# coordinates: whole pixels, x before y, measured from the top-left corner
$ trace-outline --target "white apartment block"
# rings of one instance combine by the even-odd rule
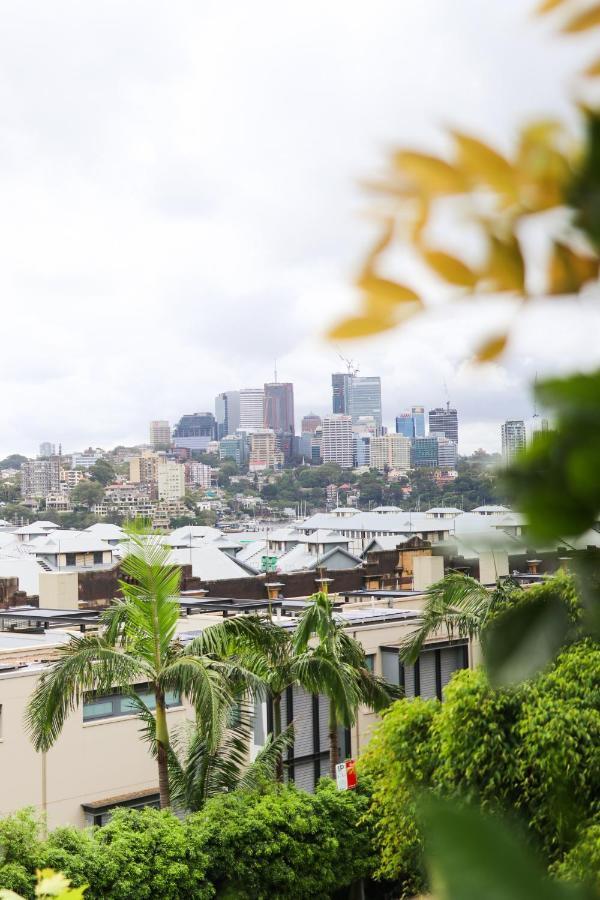
[[[322,428],[321,455],[323,462],[335,462],[343,468],[353,468],[353,443],[352,416],[337,414],[323,417]]]
[[[185,469],[184,465],[171,460],[161,462],[158,468],[158,496],[160,501],[175,501],[185,497]]]
[[[195,461],[191,461],[184,464],[187,484],[204,489],[208,489],[211,487],[212,471],[211,467],[202,463]]]
[[[456,469],[458,458],[457,442],[439,434],[435,435],[438,442],[438,467],[441,469],[448,469],[452,470]]]
[[[71,456],[71,468],[75,469],[79,468],[84,469],[89,469],[99,460],[103,458],[102,454],[88,453],[73,453]]]
[[[394,433],[372,437],[370,443],[370,466],[381,471],[386,469],[395,470],[409,470],[411,466],[411,440],[406,436]]]
[[[501,427],[502,453],[503,459],[506,464],[511,463],[515,456],[526,448],[526,429],[524,420],[507,420]]]
[[[250,432],[264,429],[264,388],[247,388],[240,390],[239,425],[239,430]]]
[[[154,420],[150,422],[149,431],[149,438],[150,444],[154,450],[155,449],[171,445],[171,430],[169,422],[165,420]]]

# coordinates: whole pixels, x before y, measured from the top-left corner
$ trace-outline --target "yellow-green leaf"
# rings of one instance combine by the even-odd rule
[[[550,260],[548,274],[548,292],[552,294],[569,294],[578,293],[580,289],[585,283],[598,278],[599,270],[599,258],[588,255],[584,256],[577,253],[568,246],[561,243],[555,242]]]
[[[388,247],[392,240],[394,233],[394,222],[393,218],[389,217],[384,220],[384,226],[382,231],[369,252],[365,261],[362,277],[367,277],[371,272],[378,258],[384,250]]]
[[[600,77],[600,58],[594,62],[591,63],[583,70],[582,75],[589,77]]]
[[[498,358],[504,351],[508,342],[508,335],[504,333],[492,337],[483,343],[478,350],[475,357],[475,362],[480,363],[490,362]]]
[[[383,332],[392,328],[397,324],[397,320],[393,315],[386,313],[387,314],[373,315],[366,314],[347,318],[336,325],[327,333],[330,340],[343,340],[354,339],[368,336]]]
[[[459,259],[442,251],[425,250],[423,254],[426,261],[430,268],[434,270],[440,277],[450,284],[463,287],[474,287],[478,280],[478,274],[471,269],[463,262]]]
[[[600,26],[600,4],[597,4],[580,13],[566,23],[561,30],[565,33],[577,33],[588,30],[595,27]]]
[[[395,166],[409,179],[413,181],[426,194],[446,194],[463,193],[469,188],[462,173],[446,161],[432,155],[410,151],[398,151],[394,157]]]
[[[485,276],[490,279],[494,288],[501,291],[523,291],[525,287],[525,265],[520,246],[516,237],[508,241],[502,241],[495,237],[491,236]]]
[[[401,303],[414,302],[420,303],[420,297],[415,291],[405,285],[383,278],[373,274],[365,274],[359,279],[358,284],[366,294],[392,305]]]
[[[485,143],[474,137],[456,131],[452,133],[457,145],[458,153],[458,163],[470,179],[485,183],[498,192],[512,199],[516,199],[517,194],[515,172],[510,162],[497,151]]]

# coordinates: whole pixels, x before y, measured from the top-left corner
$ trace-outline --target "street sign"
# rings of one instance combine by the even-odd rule
[[[356,767],[355,760],[347,760],[343,762],[336,764],[336,783],[339,790],[355,789],[357,782]]]

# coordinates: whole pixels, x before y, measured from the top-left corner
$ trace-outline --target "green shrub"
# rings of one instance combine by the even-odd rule
[[[313,900],[330,897],[336,890],[370,874],[375,862],[368,829],[357,825],[367,809],[368,799],[357,792],[339,792],[331,780],[324,779],[313,796],[289,786],[260,795],[235,792],[210,800],[204,809],[187,820],[188,833],[195,834],[210,859],[207,875],[216,888],[218,896],[258,900],[277,897],[281,900]]]
[[[581,828],[578,834],[576,842],[570,851],[565,855],[563,859],[552,867],[552,872],[561,879],[578,882],[588,885],[597,897],[600,897],[600,821],[596,821]]]

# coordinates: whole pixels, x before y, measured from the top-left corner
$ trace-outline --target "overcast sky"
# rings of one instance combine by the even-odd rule
[[[337,349],[359,362],[361,374],[381,374],[385,422],[411,404],[439,405],[449,396],[461,415],[461,451],[499,448],[499,421],[532,414],[527,385],[538,373],[593,366],[600,356],[600,320],[591,303],[534,310],[520,319],[517,335],[503,365],[474,370],[467,361],[479,337],[508,315],[504,308],[468,303],[461,314],[440,312],[390,336],[335,348],[322,339],[327,326],[357,302],[351,281],[371,236],[367,197],[357,182],[376,174],[395,144],[439,148],[442,126],[454,124],[508,148],[518,122],[532,115],[566,114],[566,82],[581,54],[581,45],[553,38],[549,25],[532,19],[527,0],[484,3],[479,0],[254,0],[170,2],[108,0],[79,2],[13,0],[3,5],[0,33],[0,220],[1,261],[0,452],[36,453],[40,441],[62,442],[64,451],[147,440],[147,420],[212,409],[216,392],[271,381],[275,358],[280,379],[294,382],[297,415],[330,410],[330,373],[340,368]]]

